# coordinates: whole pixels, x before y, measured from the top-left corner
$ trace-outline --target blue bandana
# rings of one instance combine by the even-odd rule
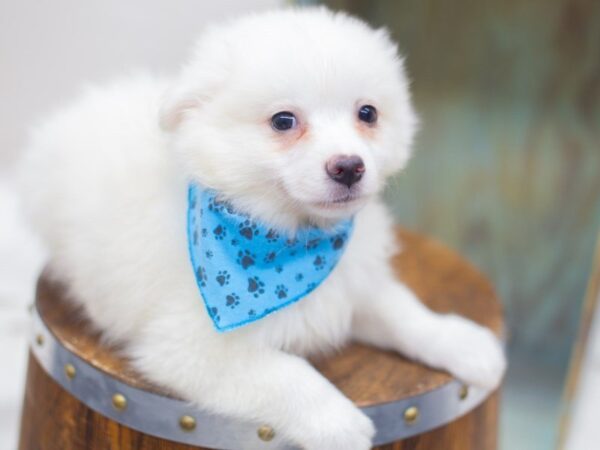
[[[189,252],[197,283],[209,315],[218,331],[227,331],[260,319],[303,298],[318,286],[334,268],[342,255],[353,227],[352,219],[338,224],[332,232],[313,227],[302,228],[292,237],[258,223],[248,216],[234,211],[231,205],[220,200],[214,191],[204,190],[193,184],[189,184],[187,229]]]

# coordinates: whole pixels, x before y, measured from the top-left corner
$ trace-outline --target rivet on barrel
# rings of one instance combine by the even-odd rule
[[[467,385],[462,385],[459,392],[459,397],[461,400],[465,400],[468,396],[469,392],[469,389]]]
[[[194,417],[187,415],[182,415],[179,421],[179,424],[182,430],[188,432],[193,431],[196,427],[196,420]]]
[[[42,334],[38,334],[36,337],[36,342],[38,346],[42,346],[44,343],[44,336]]]
[[[113,395],[112,400],[112,404],[114,408],[118,411],[123,411],[127,406],[127,400],[125,396],[119,393],[117,393]]]
[[[259,438],[262,440],[267,442],[272,440],[275,436],[275,432],[273,428],[267,425],[262,425],[262,426],[258,428],[257,433]]]
[[[404,419],[407,424],[412,424],[416,422],[419,417],[419,409],[415,406],[410,406],[405,410],[403,415]]]
[[[76,368],[71,363],[67,363],[64,367],[64,372],[68,379],[73,379],[76,375]]]

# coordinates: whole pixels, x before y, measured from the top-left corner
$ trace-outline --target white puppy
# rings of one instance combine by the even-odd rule
[[[198,42],[192,57],[177,78],[165,80],[139,75],[105,87],[89,89],[79,100],[56,114],[36,130],[23,166],[26,211],[49,247],[53,274],[67,283],[73,296],[108,340],[120,342],[137,369],[149,379],[214,412],[272,424],[280,437],[308,449],[368,449],[374,432],[371,421],[316,371],[302,356],[343,345],[350,338],[399,352],[431,366],[448,371],[468,383],[494,389],[506,368],[502,347],[490,331],[460,317],[431,313],[392,273],[387,260],[395,250],[392,220],[376,196],[389,176],[406,165],[416,124],[401,60],[387,33],[346,15],[318,9],[276,11],[247,17],[207,29]],[[187,185],[190,179],[215,190],[237,209],[270,226],[289,232],[308,224],[324,227],[354,215],[355,229],[347,248],[334,272],[306,298],[260,320],[226,333],[217,332],[203,304],[188,257],[186,231]]]

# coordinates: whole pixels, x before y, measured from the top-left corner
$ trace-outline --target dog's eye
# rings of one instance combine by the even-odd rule
[[[375,107],[371,105],[364,105],[359,108],[358,115],[358,119],[369,124],[374,124],[377,120],[377,111]]]
[[[272,126],[275,130],[280,131],[286,131],[296,127],[297,123],[297,120],[294,114],[288,111],[284,111],[276,113],[272,116],[271,121]]]

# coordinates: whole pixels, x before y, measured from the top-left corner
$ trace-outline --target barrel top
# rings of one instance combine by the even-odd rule
[[[499,336],[504,331],[501,305],[489,281],[469,263],[453,251],[436,241],[413,232],[401,229],[397,232],[403,250],[392,258],[392,264],[399,278],[405,282],[427,306],[438,312],[460,314],[490,328]],[[314,361],[315,367],[357,405],[365,407],[396,401],[426,393],[450,382],[453,378],[447,374],[408,360],[397,354],[357,344],[351,344],[338,353],[323,360]],[[132,386],[168,396],[167,392],[149,382],[133,371],[116,347],[111,347],[100,339],[100,334],[66,298],[65,289],[42,274],[38,283],[36,301],[37,309],[44,323],[62,345],[91,365],[113,377]]]

